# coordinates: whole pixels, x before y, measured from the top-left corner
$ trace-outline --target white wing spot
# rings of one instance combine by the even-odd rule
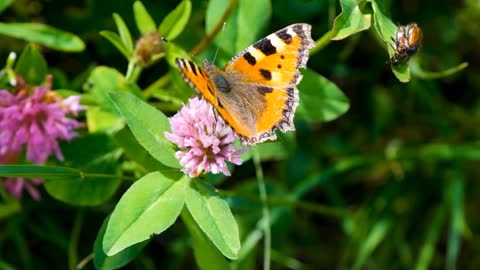
[[[257,63],[262,60],[265,56],[265,55],[261,50],[257,49],[252,46],[248,51],[255,59]]]
[[[291,35],[292,37],[297,36],[296,32],[290,27],[287,29],[287,34]]]
[[[285,46],[285,42],[279,38],[279,37],[275,35],[271,35],[268,39],[269,39],[272,45],[276,48],[277,52],[283,50]]]

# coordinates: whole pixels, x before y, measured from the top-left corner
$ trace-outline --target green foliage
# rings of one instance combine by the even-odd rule
[[[38,85],[44,82],[46,78],[48,66],[44,58],[37,48],[32,44],[30,44],[25,47],[18,61],[15,66],[15,73],[23,77],[26,82],[34,85]]]
[[[371,256],[373,252],[378,246],[381,241],[385,239],[385,237],[388,232],[390,226],[391,226],[388,220],[380,220],[373,226],[371,230],[365,238],[359,249],[358,253],[353,266],[353,269],[360,269],[364,265],[367,258]]]
[[[1,0],[0,3],[0,13],[4,11],[8,6],[10,6],[13,1],[14,0]]]
[[[200,269],[223,270],[231,268],[227,261],[211,241],[200,228],[191,215],[188,211],[182,211],[182,220],[185,224],[191,236],[192,240],[192,245],[196,261]]]
[[[118,110],[123,116],[138,141],[151,155],[159,161],[168,166],[179,168],[178,160],[175,158],[173,145],[164,137],[164,132],[170,131],[169,122],[166,116],[159,111],[132,95],[125,92],[118,92],[110,94],[110,98]]]
[[[111,166],[100,164],[98,161],[80,169],[61,167],[44,167],[38,166],[4,165],[0,166],[0,176],[4,177],[23,178],[39,178],[45,180],[45,188],[51,196],[63,202],[78,206],[93,205],[98,205],[111,197],[113,193],[118,187],[120,183],[119,177],[112,174]],[[88,170],[95,170],[93,173]]]
[[[1,90],[15,91],[13,84],[17,75],[33,86],[43,85],[47,76],[53,74],[53,89],[63,98],[80,94],[87,110],[76,117],[86,125],[73,140],[60,143],[64,161],[51,157],[44,166],[31,166],[22,151],[15,164],[0,164],[0,182],[5,178],[39,178],[44,180],[41,202],[31,200],[26,192],[18,201],[0,184],[0,268],[11,269],[91,269],[251,269],[311,269],[476,269],[480,267],[478,239],[480,224],[476,209],[480,187],[476,181],[480,159],[479,101],[476,90],[480,86],[477,49],[480,14],[477,1],[461,1],[454,7],[443,0],[433,7],[429,2],[402,3],[372,0],[307,1],[231,0],[189,1],[132,1],[123,6],[112,0],[92,1],[80,6],[56,0],[34,10],[24,1],[0,1],[0,12],[5,16],[0,28],[3,60],[10,51],[21,52],[17,61],[11,56],[0,73]],[[303,78],[299,85],[299,104],[295,116],[296,132],[277,133],[279,140],[253,146],[242,155],[243,166],[229,166],[233,176],[205,175],[192,179],[183,174],[176,154],[177,148],[163,136],[171,128],[168,120],[195,92],[182,78],[175,64],[177,56],[201,63],[205,58],[220,67],[249,45],[272,32],[298,21],[311,24],[316,47],[311,50],[307,69],[300,70]],[[393,42],[398,26],[415,21],[424,32],[423,45],[418,54],[405,63],[393,66],[388,60],[396,53]],[[142,48],[137,41],[157,32],[160,37]],[[265,188],[257,184],[257,179],[265,179]],[[263,200],[259,188],[266,191],[267,199]],[[138,61],[143,53],[148,57],[146,62]],[[46,24],[19,22],[40,20]],[[262,210],[268,206],[269,216]]]
[[[36,42],[45,46],[58,50],[68,52],[78,52],[84,50],[85,45],[80,38],[70,33],[62,31],[47,25],[32,23],[0,23],[0,34],[22,39],[32,42]]]
[[[390,39],[395,36],[397,28],[389,18],[384,15],[382,10],[378,1],[372,1],[372,6],[374,13],[374,25],[377,32],[380,37],[386,44],[388,52],[390,59],[395,53],[395,51],[392,44]],[[410,79],[410,71],[407,63],[402,63],[398,65],[392,65],[392,70],[397,78],[402,82],[408,82]]]
[[[209,2],[206,13],[206,30],[209,34],[215,27],[222,26],[225,22],[225,29],[229,31],[224,31],[214,39],[215,45],[223,49],[226,54],[232,56],[244,49],[258,39],[261,31],[265,30],[265,24],[270,20],[271,12],[271,3],[267,0],[245,0],[231,1],[213,0]],[[225,12],[235,7],[231,12],[231,14],[226,20],[222,17]],[[231,3],[237,3],[237,7],[236,5]]]
[[[15,178],[19,177],[32,178],[43,178],[47,177],[51,179],[71,177],[79,177],[83,174],[80,171],[73,168],[53,167],[34,166],[12,165],[2,165],[0,168],[0,176],[5,177],[10,177]]]
[[[104,252],[102,243],[109,219],[107,218],[102,225],[96,239],[94,245],[94,264],[97,269],[118,269],[124,266],[130,262],[141,252],[148,241],[141,242],[133,245],[116,254],[112,256],[109,256]]]
[[[137,162],[135,163],[142,168],[142,171],[162,171],[167,170],[170,168],[157,160],[144,148],[139,143],[128,127],[124,127],[124,128],[115,133],[114,139],[117,143],[122,149],[131,161]]]
[[[98,105],[105,111],[109,112],[113,114],[118,114],[117,110],[111,102],[108,96],[109,93],[115,91],[123,91],[132,93],[138,96],[141,96],[141,91],[136,84],[131,82],[127,81],[121,73],[114,69],[109,67],[99,66],[91,72],[86,84],[86,88],[93,96]]]
[[[120,170],[117,157],[115,158],[117,150],[106,135],[99,134],[85,136],[63,146],[63,151],[65,158],[69,161],[64,164],[81,171],[82,173],[76,177],[65,177],[63,178],[55,177],[51,179],[48,176],[42,179],[46,179],[45,186],[48,193],[55,198],[69,204],[84,206],[98,205],[104,202],[112,196],[119,186],[121,182],[120,175]]]
[[[129,56],[133,51],[133,41],[130,32],[123,19],[118,14],[114,13],[113,18],[117,27],[117,31],[119,32],[120,39],[125,47],[125,48]]]
[[[101,35],[105,38],[120,51],[125,58],[128,59],[130,58],[132,51],[131,49],[128,49],[121,37],[117,34],[113,32],[105,30],[104,31],[100,31],[100,35]]]
[[[373,0],[367,1],[342,0],[340,3],[342,11],[335,19],[332,29],[326,36],[332,40],[342,40],[361,31],[369,29],[371,25],[372,15],[375,29],[380,39],[384,42],[390,58],[396,53],[393,42],[391,39],[396,36],[397,26],[384,14],[381,2]],[[402,82],[407,82],[411,80],[409,64],[406,62],[395,65],[390,62],[394,75]],[[466,62],[455,67],[439,72],[434,72],[424,71],[417,68],[417,73],[426,78],[436,78],[457,72],[466,67]],[[371,10],[368,4],[371,3]],[[439,75],[437,77],[433,74]]]
[[[318,121],[323,122],[330,121],[345,113],[349,109],[349,104],[348,100],[338,87],[333,83],[319,74],[307,69],[303,73],[304,77],[299,85],[300,93],[300,103],[297,112],[300,119],[311,121]]]
[[[116,254],[126,248],[148,239],[155,234],[159,234],[172,225],[177,218],[184,204],[185,191],[189,181],[188,177],[183,177],[179,180],[178,175],[166,175],[159,172],[155,172],[145,176],[132,185],[129,190],[125,193],[117,204],[109,220],[103,240],[103,249],[107,255],[111,256]]]
[[[186,194],[185,201],[189,211],[193,218],[201,229],[222,253],[225,256],[231,259],[237,259],[240,246],[239,234],[237,224],[227,203],[223,200],[215,189],[207,183],[201,180],[190,182],[191,188],[187,189]]]
[[[6,202],[0,205],[0,219],[6,219],[11,216],[21,211],[21,206],[19,202],[13,198],[7,198]],[[1,167],[0,169],[1,171]]]
[[[107,112],[101,109],[101,107],[93,106],[89,106],[86,112],[87,123],[88,129],[92,132],[100,132],[113,133],[119,130],[124,126],[124,122],[121,118],[116,115],[112,113]]]
[[[140,1],[136,1],[133,6],[135,20],[138,27],[142,35],[143,34],[147,34],[156,31],[156,27],[155,23],[153,19],[148,12],[145,7]]]
[[[170,41],[175,39],[185,28],[187,24],[190,17],[191,11],[192,6],[190,0],[183,0],[178,6],[165,17],[159,26],[158,31],[166,40]]]
[[[342,11],[335,19],[331,32],[331,40],[340,40],[359,32],[370,28],[371,24],[371,14],[362,11],[367,1],[345,0],[340,2]]]

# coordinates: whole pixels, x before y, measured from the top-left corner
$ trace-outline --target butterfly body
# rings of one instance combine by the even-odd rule
[[[222,70],[206,61],[203,68],[188,60],[176,58],[176,64],[180,69],[184,80],[188,83],[208,101],[213,105],[221,116],[238,134],[243,144],[251,145],[276,138],[275,131],[277,129],[283,132],[294,129],[293,118],[298,102],[298,91],[296,87],[301,78],[298,68],[306,66],[308,58],[308,51],[315,45],[310,36],[311,26],[306,24],[294,24],[278,31],[258,41],[233,57]]]

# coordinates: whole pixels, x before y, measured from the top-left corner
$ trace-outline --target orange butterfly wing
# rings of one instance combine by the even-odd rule
[[[258,41],[243,51],[238,54],[228,63],[224,69],[227,74],[232,73],[242,73],[250,83],[257,85],[258,90],[262,92],[265,100],[265,108],[258,117],[256,125],[256,135],[246,139],[247,144],[251,144],[267,140],[276,138],[274,130],[279,128],[282,132],[294,129],[293,118],[298,102],[298,92],[297,85],[302,77],[298,69],[306,67],[309,51],[315,44],[311,37],[311,26],[307,24],[293,24],[270,35]]]
[[[254,144],[276,138],[274,131],[278,129],[285,131],[294,129],[293,118],[298,102],[298,91],[296,87],[302,77],[298,69],[306,66],[309,50],[315,45],[310,36],[311,26],[307,24],[293,24],[270,35],[258,41],[235,56],[225,67],[223,72],[205,61],[205,70],[189,60],[176,59],[176,64],[180,68],[184,80],[200,93],[210,102],[238,134],[243,144]]]
[[[206,99],[209,103],[213,105],[223,118],[236,132],[240,137],[247,136],[251,133],[248,128],[237,116],[232,110],[231,108],[224,108],[220,103],[217,96],[222,93],[218,91],[217,87],[205,70],[193,62],[189,60],[177,58],[176,60],[176,64],[181,71],[182,78],[186,82]],[[219,69],[207,63],[204,63],[209,66],[219,73],[221,72]]]

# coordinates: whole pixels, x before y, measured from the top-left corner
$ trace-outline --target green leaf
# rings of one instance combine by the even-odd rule
[[[119,130],[124,127],[124,122],[122,118],[112,113],[101,110],[101,108],[97,106],[87,106],[86,116],[88,129],[90,133],[103,132],[109,134],[111,134]]]
[[[175,60],[177,57],[191,60],[192,59],[190,55],[182,48],[172,43],[169,42],[164,44],[164,48],[166,55],[166,59],[169,65],[179,74],[179,72],[175,62]]]
[[[449,234],[447,247],[446,270],[455,270],[459,258],[460,248],[462,240],[461,237],[465,231],[465,221],[464,198],[464,181],[463,176],[458,170],[449,174],[451,184],[445,186],[446,194],[449,194],[449,201],[451,210]]]
[[[409,82],[411,78],[409,64],[408,66],[408,62],[403,62],[405,63],[402,63],[395,65],[392,64],[392,71],[399,81],[404,82]]]
[[[44,82],[48,73],[48,68],[47,63],[43,56],[37,48],[32,44],[28,44],[24,49],[18,61],[15,66],[15,73],[22,76],[28,84],[33,85],[39,85]]]
[[[184,210],[181,214],[182,219],[186,226],[189,232],[192,239],[192,245],[195,259],[199,268],[205,270],[221,270],[232,269],[227,261],[215,246],[208,238],[199,227],[189,212]]]
[[[144,241],[131,246],[112,256],[107,256],[103,250],[103,246],[102,245],[107,225],[109,219],[107,218],[103,223],[101,228],[94,243],[94,259],[93,261],[96,269],[117,269],[122,267],[126,265],[134,259],[142,250],[149,241]]]
[[[420,158],[426,160],[480,160],[480,144],[476,143],[454,144],[448,144],[432,143],[421,146],[417,146],[413,151],[408,153],[407,158]]]
[[[157,104],[159,108],[163,108],[166,109],[161,111],[165,111],[176,112],[180,110],[184,103],[183,100],[180,99],[172,95],[172,90],[167,88],[168,89],[161,88],[157,88],[152,91],[150,96],[155,98],[162,102],[161,104]]]
[[[365,261],[372,253],[378,246],[385,237],[387,233],[391,226],[389,220],[384,219],[377,222],[366,237],[362,242],[357,255],[353,269],[361,269]]]
[[[175,39],[185,28],[189,20],[191,13],[191,0],[183,0],[177,7],[166,16],[160,24],[158,31],[166,40],[170,41]]]
[[[117,110],[108,97],[108,93],[112,92],[116,92],[119,90],[130,92],[140,97],[142,96],[140,88],[136,84],[126,80],[124,76],[115,69],[109,67],[103,66],[99,66],[92,71],[85,85],[86,90],[90,92],[94,97],[97,102],[101,107],[105,111],[120,116],[119,112]]]
[[[170,131],[170,125],[168,119],[164,114],[133,95],[125,92],[115,92],[110,94],[110,98],[120,113],[122,114],[131,130],[140,144],[156,159],[165,165],[176,168],[180,167],[178,161],[175,157],[175,150],[172,144],[164,137],[164,132]]]
[[[146,9],[144,5],[140,1],[136,1],[133,6],[135,20],[138,28],[142,34],[147,34],[156,31],[156,26],[154,21]]]
[[[240,248],[240,244],[238,226],[226,201],[221,198],[218,192],[209,184],[201,180],[194,180],[190,185],[186,192],[186,196],[185,201],[189,211],[198,225],[225,257],[232,259],[237,259]]]
[[[70,89],[53,89],[54,92],[64,99],[74,95],[80,95],[82,94],[78,92]],[[81,98],[81,102],[83,105],[83,101]]]
[[[128,55],[131,55],[133,51],[133,43],[131,35],[129,30],[121,16],[114,12],[113,17],[118,30],[121,40],[128,52]]]
[[[426,237],[425,241],[417,255],[418,260],[415,268],[413,269],[420,270],[427,270],[432,261],[434,254],[433,254],[438,244],[437,242],[444,225],[446,217],[445,206],[441,205],[437,206],[433,214],[433,217],[430,216],[428,229],[426,233]]]
[[[2,260],[0,260],[0,269],[5,270],[15,270],[19,268],[13,266]]]
[[[257,41],[265,26],[268,25],[272,12],[271,7],[271,2],[268,0],[238,0],[238,3],[232,14],[227,18],[225,31],[218,35],[214,40],[215,44],[221,48],[230,55],[234,55],[256,41]],[[210,33],[216,24],[222,20],[222,17],[226,10],[228,4],[233,1],[215,0],[210,0],[207,8],[206,21],[206,27],[207,33]]]
[[[11,216],[16,214],[21,213],[21,208],[20,201],[12,198],[12,199],[5,203],[0,204],[0,220],[2,220],[7,218]],[[1,266],[0,269],[2,269]]]
[[[36,42],[53,49],[70,52],[75,52],[84,51],[85,45],[81,39],[75,35],[52,27],[47,25],[34,23],[0,23],[0,34],[2,34],[33,42]]]
[[[92,173],[76,169],[64,167],[38,166],[8,165],[0,165],[0,177],[23,178],[37,178],[45,180],[45,187],[48,193],[59,200],[73,205],[88,206],[97,205],[103,202],[109,198],[118,186],[119,181],[119,177],[115,175],[98,173]]]
[[[103,134],[93,134],[87,136],[81,137],[67,143],[63,143],[61,147],[65,158],[64,162],[65,166],[76,168],[80,171],[80,174],[62,177],[45,177],[45,187],[48,193],[55,198],[63,202],[74,205],[87,206],[97,205],[102,203],[109,199],[115,192],[121,184],[120,169],[117,157],[117,149],[110,138]]]
[[[166,54],[166,59],[171,68],[171,75],[173,83],[175,87],[175,91],[170,91],[171,95],[181,100],[186,100],[194,95],[195,91],[182,79],[180,72],[177,67],[174,60],[178,57],[191,60],[191,58],[185,50],[177,46],[174,43],[168,42],[164,44],[164,50]]]
[[[63,167],[44,166],[8,165],[0,165],[0,177],[21,178],[37,178],[62,179],[68,177],[79,177],[83,174],[81,171],[76,169]]]
[[[454,67],[449,68],[441,71],[428,71],[423,69],[418,63],[419,62],[414,59],[413,60],[409,62],[409,66],[411,69],[412,74],[420,78],[428,80],[436,79],[445,77],[450,76],[454,74],[459,72],[468,67],[468,63],[464,62]]]
[[[303,78],[298,87],[299,91],[300,102],[297,111],[297,118],[304,119],[310,121],[322,121],[320,122],[330,121],[345,113],[349,108],[349,101],[337,86],[329,80],[309,69],[302,70]]]
[[[4,10],[10,6],[13,1],[14,0],[0,0],[0,13],[4,11]]]
[[[390,58],[395,54],[395,49],[390,45],[393,41],[390,39],[395,37],[397,29],[397,26],[386,16],[384,14],[381,7],[381,4],[374,0],[371,0],[372,8],[374,12],[374,26],[378,34],[382,40],[386,43]]]
[[[255,145],[255,150],[251,147],[248,151],[241,155],[241,158],[244,162],[252,157],[253,151],[258,151],[260,158],[260,160],[264,161],[279,160],[285,160],[288,156],[288,151],[284,143],[272,142],[268,142],[264,143]]]
[[[114,136],[117,143],[125,152],[129,159],[133,161],[145,171],[162,171],[170,169],[152,157],[138,142],[128,127],[124,127],[124,128],[117,132]]]
[[[114,255],[128,247],[148,239],[155,234],[160,234],[174,223],[183,207],[184,203],[185,190],[190,180],[186,175],[179,180],[179,175],[166,175],[159,172],[155,172],[147,175],[135,182],[122,197],[116,206],[109,221],[103,240],[103,248],[106,254],[110,256]]]
[[[393,41],[390,39],[396,35],[397,27],[388,17],[384,15],[381,7],[381,3],[375,0],[372,0],[371,2],[374,13],[374,26],[379,36],[384,42],[388,52],[390,59],[395,53],[393,46]],[[407,62],[396,65],[391,64],[392,70],[395,76],[402,82],[408,82],[410,79],[410,70]]]
[[[371,24],[371,14],[365,14],[362,9],[366,2],[367,1],[349,0],[340,0],[340,5],[343,11],[335,18],[333,26],[331,32],[331,40],[340,40],[346,38],[351,35],[370,28]]]
[[[107,39],[113,45],[124,55],[127,60],[129,60],[131,56],[131,52],[127,49],[119,35],[115,33],[110,31],[104,30],[105,31],[100,31],[100,35]]]

